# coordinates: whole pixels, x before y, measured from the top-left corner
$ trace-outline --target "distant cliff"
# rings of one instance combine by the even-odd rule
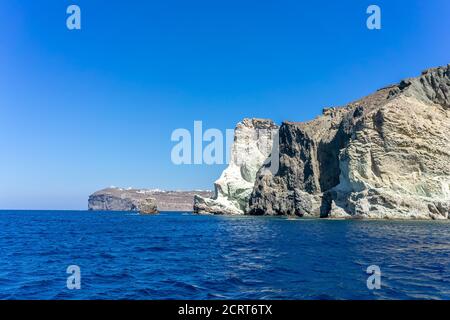
[[[236,137],[235,145],[249,145],[248,149],[235,148],[236,152],[244,152],[244,162],[234,169],[236,173],[227,174],[228,168],[216,184],[216,195],[214,199],[196,198],[196,210],[200,213],[228,213],[221,204],[233,204],[238,210],[230,213],[258,215],[289,215],[313,217],[395,219],[448,219],[450,214],[450,65],[424,71],[419,77],[403,80],[398,84],[384,88],[371,95],[342,107],[324,109],[322,115],[309,122],[283,122],[278,133],[278,151],[262,164],[258,148],[254,148],[255,140]],[[250,179],[242,179],[246,168],[261,164],[258,173]],[[277,171],[266,170],[277,159]],[[248,185],[252,185],[251,194],[247,197]],[[242,180],[244,188],[239,187]]]
[[[193,200],[195,194],[200,194],[206,197],[212,194],[208,191],[166,191],[156,190],[134,189],[108,188],[96,192],[90,195],[88,202],[88,209],[92,211],[134,211],[144,213],[155,213],[158,211],[193,211]]]

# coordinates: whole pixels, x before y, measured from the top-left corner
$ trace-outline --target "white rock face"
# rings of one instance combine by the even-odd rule
[[[215,195],[211,198],[205,198],[200,196],[196,196],[194,202],[194,210],[196,213],[225,214],[239,215],[247,212],[249,198],[252,192],[257,173],[271,153],[274,138],[278,131],[278,127],[271,120],[259,119],[245,119],[235,127],[235,133],[234,142],[232,148],[229,166],[224,171],[221,176],[215,183]]]

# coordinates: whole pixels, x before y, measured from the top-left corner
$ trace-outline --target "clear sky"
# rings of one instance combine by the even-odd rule
[[[111,185],[171,189],[210,189],[225,166],[190,165],[176,166],[171,162],[170,153],[175,143],[170,141],[171,132],[178,128],[193,129],[193,120],[202,120],[204,128],[232,129],[243,117],[268,117],[279,123],[284,120],[302,121],[314,118],[324,106],[341,105],[368,94],[381,87],[418,74],[426,68],[450,63],[450,0],[333,1],[267,0],[176,0],[152,1],[50,0],[28,1],[0,0],[0,208],[19,209],[86,209],[88,195],[98,189]],[[70,31],[66,28],[66,9],[72,3],[81,7],[82,30]],[[382,12],[382,30],[368,30],[366,9],[371,4],[380,5]]]

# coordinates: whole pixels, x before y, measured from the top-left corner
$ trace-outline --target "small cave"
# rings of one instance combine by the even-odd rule
[[[317,156],[319,167],[319,180],[320,188],[323,193],[322,201],[320,209],[320,217],[328,217],[332,208],[333,194],[330,190],[339,184],[341,171],[340,168],[339,154],[348,144],[351,138],[351,133],[343,129],[342,124],[333,139],[329,143],[320,142],[317,152]]]
[[[320,217],[323,218],[327,218],[329,215],[331,211],[332,207],[332,202],[333,198],[331,194],[332,193],[324,193],[323,195],[321,204],[320,209]]]

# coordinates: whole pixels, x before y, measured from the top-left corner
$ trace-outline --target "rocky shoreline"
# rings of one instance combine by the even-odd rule
[[[303,217],[391,219],[450,219],[450,65],[424,71],[419,77],[403,80],[398,84],[381,89],[372,95],[338,108],[325,108],[322,115],[309,122],[283,122],[279,129],[271,120],[255,119],[246,119],[235,128],[236,135],[230,165],[215,184],[215,195],[210,198],[199,195],[195,197],[194,211],[198,213],[268,215],[281,215]],[[274,166],[276,161],[276,171],[268,170]]]

